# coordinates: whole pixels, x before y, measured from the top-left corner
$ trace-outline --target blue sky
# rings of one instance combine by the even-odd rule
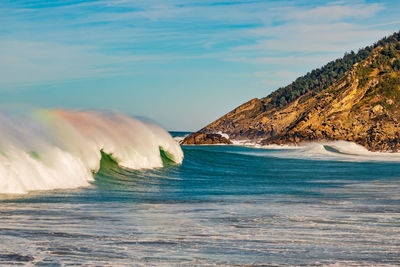
[[[264,97],[274,90],[289,83],[297,77],[338,57],[351,50],[356,50],[400,29],[400,5],[398,1],[261,1],[159,0],[35,1],[1,0],[0,5],[0,104],[20,103],[43,107],[85,109],[115,109],[131,115],[150,118],[170,130],[197,130],[242,103],[254,97]]]

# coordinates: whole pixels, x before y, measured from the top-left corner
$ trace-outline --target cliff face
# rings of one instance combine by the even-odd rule
[[[203,133],[213,133],[222,132],[228,134],[231,139],[243,140],[244,139],[263,144],[275,144],[300,143],[308,141],[317,141],[340,140],[351,141],[362,145],[372,151],[400,151],[400,47],[399,42],[375,47],[367,58],[355,64],[339,79],[327,88],[308,92],[287,105],[280,107],[270,107],[271,98],[253,99],[228,113],[199,131]],[[183,144],[188,144],[184,139]]]

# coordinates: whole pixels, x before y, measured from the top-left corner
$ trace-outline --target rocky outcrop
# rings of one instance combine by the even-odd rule
[[[189,145],[193,145],[220,144],[232,144],[232,142],[228,139],[219,134],[215,134],[201,133],[198,132],[190,135],[185,138],[185,139],[181,141],[181,144]]]
[[[400,60],[400,50],[395,50],[389,55],[383,52],[384,47],[376,47],[366,59],[355,65],[344,76],[329,87],[322,90],[308,92],[285,106],[273,108],[268,104],[269,98],[259,99],[255,98],[243,104],[184,140],[182,144],[197,144],[191,141],[200,136],[209,136],[214,133],[221,132],[228,134],[231,139],[241,140],[245,139],[262,144],[277,144],[300,143],[310,141],[325,141],[340,140],[351,141],[362,145],[372,151],[400,151],[400,70],[395,67],[395,62]]]

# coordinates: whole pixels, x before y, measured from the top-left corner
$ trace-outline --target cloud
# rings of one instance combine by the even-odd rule
[[[237,50],[261,50],[289,52],[319,52],[334,53],[357,49],[370,44],[374,41],[390,33],[389,31],[385,31],[372,29],[366,29],[357,25],[346,23],[336,23],[334,24],[288,24],[276,27],[270,27],[254,30],[253,33],[262,36],[269,36],[268,39],[261,39],[255,44],[236,47]]]
[[[266,25],[249,31],[253,36],[256,41],[252,44],[248,44],[235,48],[238,50],[247,50],[292,52],[337,53],[360,48],[370,44],[380,38],[391,33],[391,31],[384,31],[369,27],[361,20],[373,17],[385,8],[383,4],[374,3],[366,4],[349,4],[344,1],[313,7],[288,7],[283,10],[284,23],[277,25]]]
[[[281,70],[271,70],[267,71],[260,71],[255,73],[254,76],[259,79],[262,84],[274,89],[278,88],[287,84],[298,77],[303,74],[303,73],[295,71]]]
[[[287,19],[292,20],[306,22],[304,21],[315,22],[326,22],[337,21],[342,19],[351,18],[359,19],[366,18],[373,16],[380,11],[384,9],[383,5],[378,3],[366,4],[346,4],[345,2],[341,3],[336,2],[336,3],[319,6],[310,9],[304,10],[304,9],[289,11],[285,16]]]
[[[0,86],[0,90],[6,90],[6,88],[22,87],[34,84],[47,83],[99,77],[131,75],[134,73],[131,66],[141,62],[154,63],[166,61],[187,59],[188,57],[163,54],[164,55],[144,55],[136,55],[121,53],[117,53],[107,54],[99,51],[99,47],[89,46],[67,45],[55,42],[30,42],[13,40],[15,41],[4,41],[0,42],[0,71],[1,75]]]
[[[253,63],[258,64],[270,65],[271,66],[283,68],[291,68],[297,66],[320,66],[335,58],[335,55],[325,55],[315,54],[317,55],[301,56],[292,56],[270,57],[259,57],[254,59]]]
[[[282,22],[275,25],[270,23],[258,28],[249,29],[247,33],[252,37],[254,43],[239,45],[230,49],[237,55],[226,60],[254,64],[276,68],[288,71],[317,68],[341,56],[346,52],[364,47],[371,44],[381,38],[392,33],[392,30],[384,30],[369,26],[364,20],[372,21],[371,19],[384,9],[383,4],[372,3],[368,4],[350,4],[346,1],[342,1],[315,7],[298,7],[294,6],[282,8]],[[263,79],[264,84],[270,82]],[[277,78],[281,77],[276,72]]]
[[[22,83],[20,84],[45,81],[52,81],[67,78],[81,78],[94,75],[101,71],[101,63],[97,58],[95,53],[88,52],[88,48],[77,47],[55,43],[18,41],[4,41],[0,43],[0,71],[2,74],[1,84]]]

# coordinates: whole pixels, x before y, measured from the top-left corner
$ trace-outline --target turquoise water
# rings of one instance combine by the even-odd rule
[[[346,266],[353,265],[400,265],[400,164],[396,162],[362,160],[319,156],[315,157],[298,157],[302,153],[289,150],[262,149],[234,146],[185,146],[184,150],[185,158],[181,166],[166,162],[166,167],[149,170],[129,171],[113,166],[101,169],[91,186],[77,189],[34,192],[27,195],[2,195],[0,202],[0,264],[29,264],[41,266],[84,265],[138,266],[243,265],[312,265],[316,266],[334,264]]]

